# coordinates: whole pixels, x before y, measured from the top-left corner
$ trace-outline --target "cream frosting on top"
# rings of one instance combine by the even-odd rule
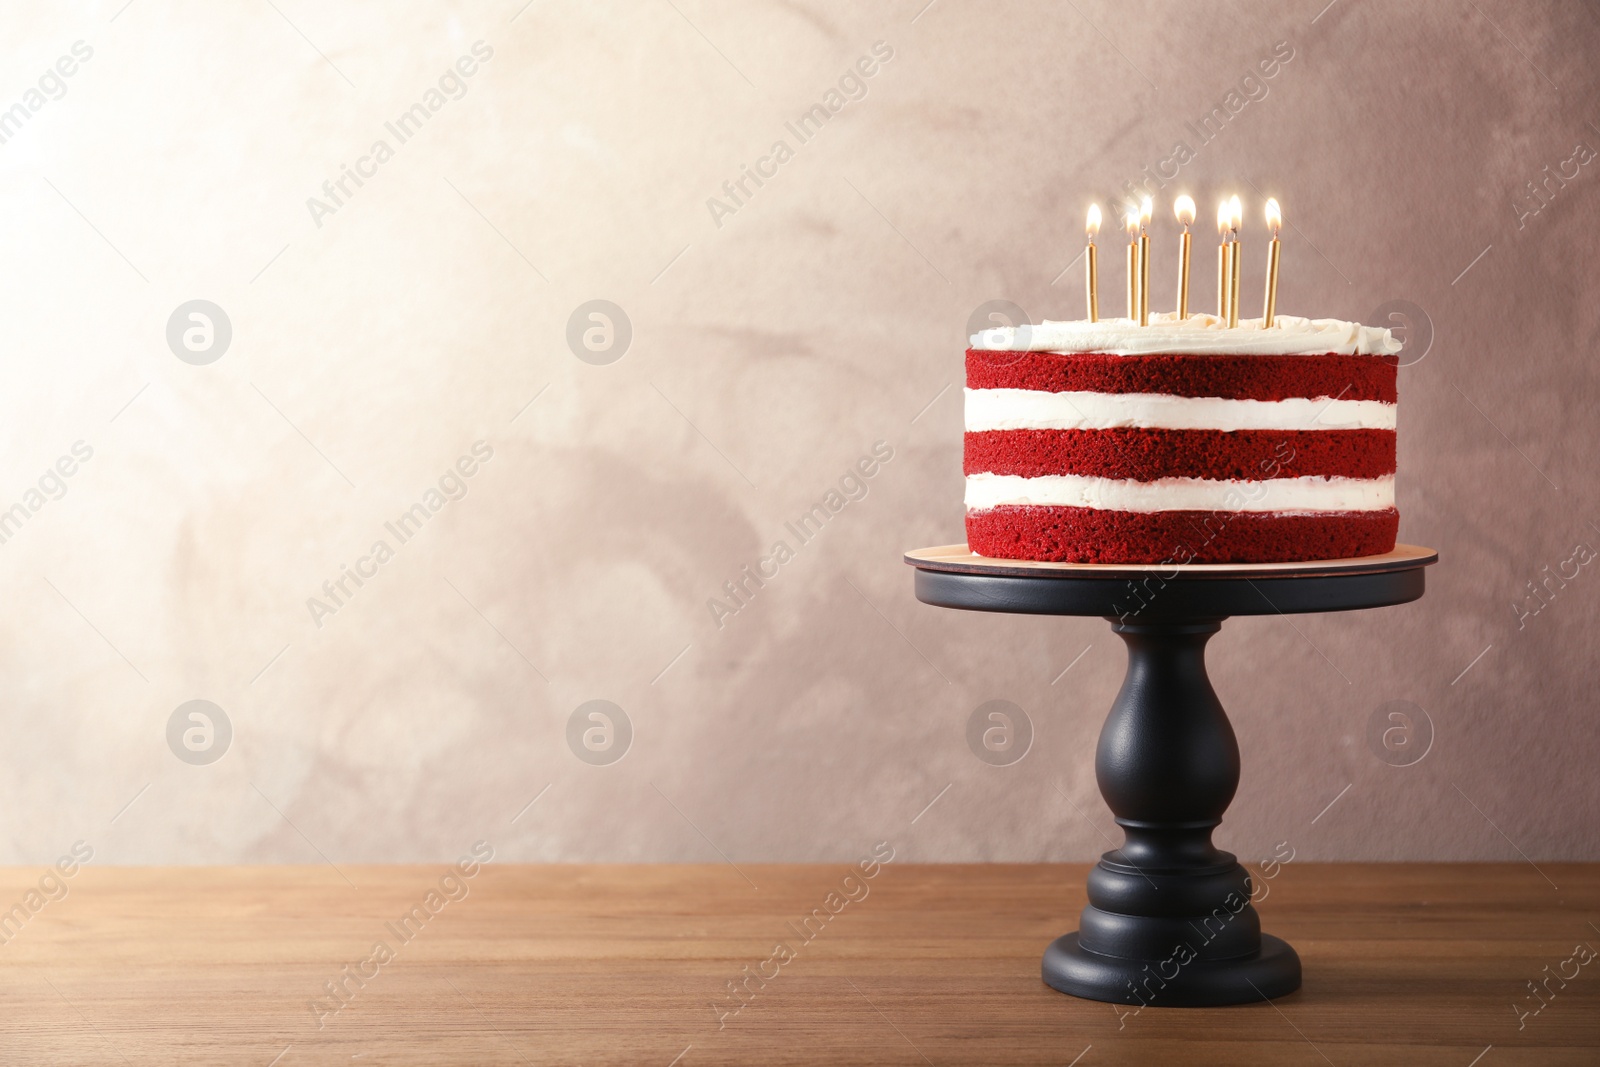
[[[1148,327],[1126,318],[1104,319],[1098,322],[1045,320],[1038,324],[987,329],[970,337],[970,347],[981,350],[1116,354],[1195,353],[1283,355],[1322,354],[1394,355],[1403,349],[1390,330],[1337,319],[1312,319],[1278,314],[1272,327],[1265,328],[1261,319],[1241,320],[1239,326],[1230,329],[1220,317],[1200,313],[1180,321],[1174,313],[1152,313]]]

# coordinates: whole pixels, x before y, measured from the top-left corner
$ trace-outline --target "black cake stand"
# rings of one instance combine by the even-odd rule
[[[1124,847],[1105,854],[1089,875],[1079,930],[1056,939],[1043,954],[1042,979],[1057,990],[1097,1001],[1145,1005],[1202,1006],[1258,1001],[1288,994],[1301,984],[1301,960],[1286,942],[1261,932],[1249,876],[1233,855],[1215,848],[1210,837],[1238,788],[1240,761],[1235,735],[1205,672],[1204,646],[1226,617],[1358,610],[1407,603],[1424,595],[1424,568],[1438,560],[1434,550],[1403,545],[1384,555],[1342,560],[1279,564],[1083,565],[982,558],[958,544],[909,552],[918,600],[938,606],[992,612],[1106,617],[1129,650],[1126,676],[1099,737],[1095,765],[1098,788],[1125,834]]]

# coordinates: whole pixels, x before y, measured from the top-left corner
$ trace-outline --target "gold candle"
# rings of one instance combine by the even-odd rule
[[[1238,196],[1233,196],[1229,202],[1231,242],[1232,246],[1230,269],[1228,326],[1235,329],[1239,324],[1240,282],[1241,260],[1238,235],[1242,220],[1242,207]]]
[[[1265,212],[1266,222],[1272,234],[1269,250],[1263,321],[1264,328],[1270,328],[1275,324],[1276,295],[1278,279],[1280,248],[1279,235],[1282,219],[1280,207],[1275,198],[1269,198],[1266,204]]]
[[[1131,210],[1124,216],[1125,228],[1129,238],[1127,257],[1127,284],[1128,316],[1130,321],[1138,322],[1138,292],[1139,252],[1138,241],[1139,219],[1137,212]]]
[[[1140,215],[1139,259],[1140,263],[1139,304],[1139,324],[1147,327],[1149,316],[1149,287],[1150,269],[1149,240],[1147,228],[1152,217],[1153,207],[1152,198],[1146,196],[1141,202]]]
[[[1191,239],[1189,229],[1195,218],[1196,207],[1192,198],[1185,195],[1177,198],[1175,205],[1175,216],[1184,228],[1180,243],[1180,271],[1177,306],[1177,312],[1180,322],[1188,318],[1188,305]]]
[[[1217,223],[1220,240],[1219,247],[1217,295],[1218,303],[1217,317],[1225,323],[1228,315],[1229,302],[1228,289],[1231,272],[1230,265],[1230,253],[1228,240],[1230,217],[1228,204],[1225,200],[1219,205]]]
[[[1087,263],[1086,286],[1087,317],[1089,322],[1098,322],[1098,285],[1097,254],[1095,240],[1101,225],[1101,212],[1098,204],[1093,204],[1089,207],[1086,224],[1087,247],[1086,251]]]

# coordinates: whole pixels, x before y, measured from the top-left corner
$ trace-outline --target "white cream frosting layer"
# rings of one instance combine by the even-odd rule
[[[1160,353],[1205,353],[1259,355],[1330,354],[1393,355],[1403,348],[1389,330],[1336,319],[1312,319],[1278,315],[1272,328],[1264,328],[1262,319],[1241,320],[1239,327],[1228,328],[1219,317],[1201,314],[1179,321],[1174,313],[1152,313],[1149,326],[1140,326],[1131,319],[1106,319],[1098,322],[1046,320],[1038,324],[988,329],[970,337],[970,348],[999,351],[1048,351],[1070,353],[1094,352],[1122,355]]]
[[[1145,513],[1177,510],[1269,512],[1332,512],[1385,510],[1394,506],[1394,476],[1360,479],[1314,476],[1248,481],[1183,478],[1165,478],[1147,482],[1074,475],[1056,475],[1031,478],[983,473],[966,477],[965,506],[970,510],[983,510],[1002,505],[1035,505],[1066,506]]]
[[[1379,401],[1294,398],[1270,401],[1175,396],[1167,394],[1114,394],[1091,392],[1050,392],[1016,389],[966,389],[965,394],[965,430],[972,432],[992,430],[1146,428],[1233,431],[1237,430],[1396,429],[1396,405]]]

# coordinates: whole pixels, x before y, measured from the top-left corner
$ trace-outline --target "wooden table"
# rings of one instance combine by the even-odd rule
[[[1296,861],[1279,869],[1259,910],[1300,950],[1305,967],[1304,989],[1275,1002],[1213,1009],[1130,1009],[1059,995],[1040,982],[1039,953],[1083,908],[1086,865],[885,866],[806,943],[787,925],[824,906],[851,866],[525,866],[487,865],[403,943],[390,925],[435,889],[447,867],[83,868],[66,883],[69,894],[0,929],[0,1064],[484,1064],[1028,1064],[1199,1063],[1477,1065],[1600,1064],[1600,960],[1570,964],[1576,945],[1600,946],[1600,865],[1319,865]],[[380,939],[395,951],[336,1012],[322,985],[367,959]],[[727,986],[749,967],[777,974],[720,1025],[713,1004],[731,1007]],[[40,870],[0,870],[0,907],[39,885]],[[1548,982],[1544,1008],[1520,1021],[1514,1007],[1536,1008],[1528,982]],[[780,940],[796,950],[782,966],[767,963]],[[322,997],[322,1027],[310,1005]]]

